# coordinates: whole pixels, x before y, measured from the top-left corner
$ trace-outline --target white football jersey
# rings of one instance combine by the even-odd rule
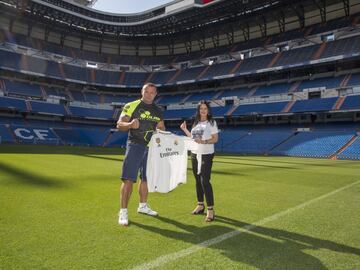
[[[174,189],[181,183],[186,183],[187,175],[187,154],[188,150],[193,151],[197,149],[198,145],[195,141],[188,137],[184,136],[179,136],[171,133],[171,132],[158,131],[153,134],[149,144],[149,149],[147,161],[147,169],[146,173],[147,177],[147,183],[149,192],[155,192],[166,193]]]

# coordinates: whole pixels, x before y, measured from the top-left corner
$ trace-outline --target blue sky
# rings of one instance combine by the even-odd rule
[[[133,13],[140,12],[165,4],[169,2],[172,2],[174,0],[98,0],[92,8],[108,12],[117,13]]]

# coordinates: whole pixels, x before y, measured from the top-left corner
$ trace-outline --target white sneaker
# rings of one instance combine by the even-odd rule
[[[119,218],[118,221],[119,225],[127,226],[128,224],[128,214],[127,210],[120,210],[119,214]]]
[[[150,208],[149,205],[146,204],[145,206],[139,206],[137,210],[138,213],[146,214],[152,216],[157,216],[158,214],[158,213]]]

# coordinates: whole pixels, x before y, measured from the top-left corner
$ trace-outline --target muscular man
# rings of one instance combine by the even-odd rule
[[[157,94],[157,89],[155,85],[151,83],[147,83],[142,87],[141,94],[141,99],[128,103],[124,107],[117,123],[117,128],[121,131],[128,131],[128,137],[125,156],[123,163],[121,179],[122,183],[120,193],[120,204],[121,206],[118,223],[125,226],[128,226],[128,204],[132,191],[133,184],[137,181],[139,171],[141,180],[139,187],[140,202],[137,211],[140,213],[155,216],[159,213],[152,210],[147,203],[148,191],[146,180],[146,171],[148,148],[148,143],[150,140],[153,132],[157,129],[165,130],[162,110],[153,102]]]

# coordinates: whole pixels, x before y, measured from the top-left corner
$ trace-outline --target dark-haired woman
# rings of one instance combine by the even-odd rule
[[[208,102],[204,101],[200,101],[197,107],[197,111],[191,131],[188,130],[185,120],[180,127],[188,137],[193,138],[199,145],[197,152],[192,152],[191,156],[193,173],[196,180],[197,205],[191,214],[203,214],[205,210],[204,199],[204,194],[206,199],[207,209],[207,213],[205,221],[209,222],[213,221],[215,217],[214,210],[214,198],[212,186],[210,182],[211,178],[211,172],[214,154],[214,145],[218,140],[218,130],[216,121],[212,118],[211,109]]]

